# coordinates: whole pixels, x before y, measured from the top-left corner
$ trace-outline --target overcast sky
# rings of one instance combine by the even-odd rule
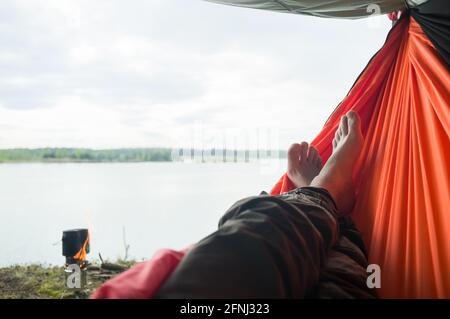
[[[0,9],[0,148],[61,146],[103,148],[190,145],[192,132],[200,129],[205,136],[231,135],[236,138],[260,130],[274,132],[281,148],[295,141],[312,139],[335,107],[345,95],[370,58],[382,45],[391,24],[386,16],[352,21],[325,19],[224,6],[197,0],[76,0],[3,0]]]

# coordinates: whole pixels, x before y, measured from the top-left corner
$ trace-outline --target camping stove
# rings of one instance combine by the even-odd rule
[[[74,229],[63,231],[62,242],[62,253],[66,258],[64,270],[65,276],[66,287],[70,289],[83,289],[87,283],[87,270],[88,262],[86,258],[90,250],[90,246],[89,233],[88,229]]]

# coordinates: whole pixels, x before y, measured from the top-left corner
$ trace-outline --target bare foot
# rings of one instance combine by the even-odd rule
[[[344,215],[352,212],[355,200],[354,186],[352,180],[352,174],[355,163],[359,156],[364,140],[361,132],[360,119],[356,112],[351,111],[342,117],[340,125],[336,132],[333,142],[333,152],[329,159],[317,177],[312,181],[311,186],[326,188],[330,193],[335,201],[339,212]]]
[[[322,167],[322,162],[320,157],[317,151],[313,146],[309,146],[305,141],[300,144],[296,143],[291,145],[288,152],[288,166],[287,173],[290,180],[294,183],[296,187],[302,187],[309,186],[311,182],[319,173]]]

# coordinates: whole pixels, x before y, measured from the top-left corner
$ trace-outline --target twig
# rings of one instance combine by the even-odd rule
[[[129,251],[130,245],[127,244],[126,239],[126,235],[125,228],[123,225],[123,242],[125,251],[124,260],[125,261],[126,261],[128,257],[128,253]]]

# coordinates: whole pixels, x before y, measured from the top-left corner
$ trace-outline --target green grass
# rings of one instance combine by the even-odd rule
[[[83,289],[79,291],[65,288],[65,281],[64,268],[55,266],[29,265],[17,265],[9,267],[0,268],[0,299],[87,299],[94,290],[107,280],[107,278],[102,278],[92,275],[90,271],[88,273],[87,286]],[[115,263],[128,267],[132,266],[136,262],[132,261],[119,261]]]

